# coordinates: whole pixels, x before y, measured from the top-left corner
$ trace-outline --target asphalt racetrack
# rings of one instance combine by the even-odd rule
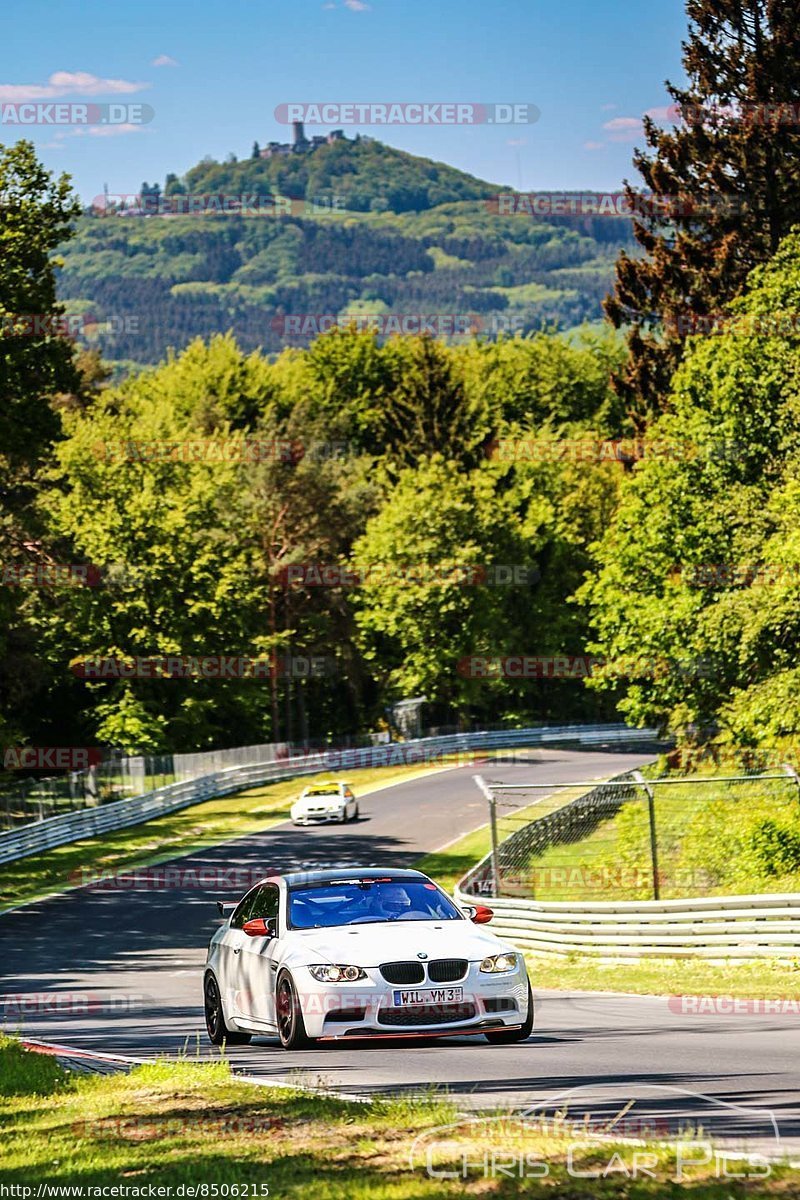
[[[61,1045],[142,1058],[182,1054],[217,1055],[206,1039],[201,1000],[202,970],[207,942],[219,919],[215,899],[236,900],[240,892],[225,886],[224,870],[239,869],[240,876],[320,864],[411,865],[415,858],[486,822],[486,806],[471,777],[477,771],[508,782],[559,783],[605,777],[646,762],[648,755],[614,750],[537,749],[529,752],[529,761],[458,767],[364,796],[359,823],[296,829],[288,823],[178,860],[178,887],[125,889],[83,888],[0,915],[2,994],[64,994],[63,1010],[3,1015],[5,1029]],[[700,1121],[711,1134],[789,1148],[800,1158],[800,1018],[796,1015],[702,1015],[673,1011],[664,997],[542,991],[533,977],[537,1024],[525,1044],[492,1047],[482,1038],[329,1043],[291,1055],[266,1038],[227,1051],[236,1068],[265,1081],[323,1085],[354,1096],[443,1086],[465,1107],[552,1111],[566,1106],[572,1114],[617,1112],[630,1101],[636,1102],[629,1112],[666,1134],[683,1121]],[[220,887],[181,887],[187,870],[215,869]],[[86,1006],[69,1002],[75,996],[89,996]]]

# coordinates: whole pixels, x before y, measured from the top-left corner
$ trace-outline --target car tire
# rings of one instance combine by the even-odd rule
[[[500,1045],[517,1043],[526,1040],[532,1033],[534,1021],[534,1007],[532,993],[529,983],[528,988],[528,1012],[524,1024],[519,1028],[487,1032],[485,1036],[490,1043]]]
[[[214,975],[209,972],[204,979],[204,1007],[206,1026],[209,1039],[215,1045],[232,1045],[249,1043],[252,1035],[236,1030],[230,1030],[225,1023],[224,1013],[219,985]]]
[[[295,1050],[307,1048],[314,1043],[307,1035],[297,992],[291,976],[286,972],[282,972],[277,981],[275,1002],[278,1031],[281,1044],[285,1050]]]

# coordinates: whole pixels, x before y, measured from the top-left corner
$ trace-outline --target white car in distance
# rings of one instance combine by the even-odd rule
[[[319,823],[344,822],[358,819],[359,813],[358,802],[350,785],[344,781],[331,780],[315,783],[306,787],[290,809],[291,819],[295,825],[307,825]]]

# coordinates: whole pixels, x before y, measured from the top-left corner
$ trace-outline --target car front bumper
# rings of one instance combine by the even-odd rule
[[[344,818],[345,814],[345,810],[334,810],[336,811],[314,812],[310,813],[306,812],[301,812],[296,815],[292,814],[293,823],[300,825],[320,824],[331,823],[340,823]]]
[[[402,988],[383,979],[378,969],[369,968],[369,978],[355,983],[321,984],[315,981],[306,968],[294,972],[308,1037],[322,1039],[336,1039],[361,1037],[444,1036],[520,1027],[528,1015],[528,980],[522,965],[507,975],[493,975],[479,972],[479,963],[470,963],[466,976],[460,980],[444,984],[426,982],[414,988]],[[416,1006],[395,1004],[395,993],[404,990],[437,990],[446,993],[452,988],[462,988],[460,1000]]]

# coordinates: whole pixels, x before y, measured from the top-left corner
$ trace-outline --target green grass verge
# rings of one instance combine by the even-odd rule
[[[209,1065],[153,1063],[121,1076],[68,1075],[51,1059],[31,1053],[12,1040],[0,1037],[0,1124],[3,1128],[0,1177],[3,1186],[32,1189],[3,1194],[34,1197],[39,1184],[80,1187],[83,1200],[93,1197],[90,1188],[120,1187],[119,1195],[146,1194],[150,1183],[186,1196],[190,1185],[207,1188],[197,1196],[262,1196],[324,1200],[403,1200],[440,1197],[548,1197],[552,1200],[650,1198],[674,1195],[675,1149],[668,1146],[586,1145],[580,1134],[524,1129],[507,1116],[477,1127],[457,1118],[453,1105],[433,1094],[419,1099],[383,1099],[361,1105],[287,1089],[260,1088],[235,1078],[224,1060]],[[789,1196],[796,1171],[775,1165],[768,1178],[744,1185],[715,1176],[714,1162],[691,1169],[692,1200],[730,1200],[731,1196]],[[634,1150],[641,1154],[648,1150],[652,1177],[641,1177],[633,1187],[629,1176]],[[499,1171],[483,1166],[493,1149],[506,1168]],[[529,1177],[508,1177],[510,1154]],[[568,1147],[579,1140],[584,1144],[573,1154],[572,1175],[567,1170]]]
[[[525,955],[534,988],[546,989],[627,992],[644,995],[675,996],[679,995],[779,999],[800,999],[800,960],[710,961],[694,958],[670,959],[655,958],[626,961],[599,960],[590,955],[537,955],[529,953]]]
[[[261,831],[288,818],[290,804],[302,788],[314,781],[330,778],[330,771],[265,785],[225,797],[216,798],[129,828],[76,842],[0,866],[0,911],[68,888],[93,873],[106,873],[168,861],[229,839]],[[359,797],[385,785],[415,778],[440,768],[417,765],[368,768],[347,771],[347,777]]]

